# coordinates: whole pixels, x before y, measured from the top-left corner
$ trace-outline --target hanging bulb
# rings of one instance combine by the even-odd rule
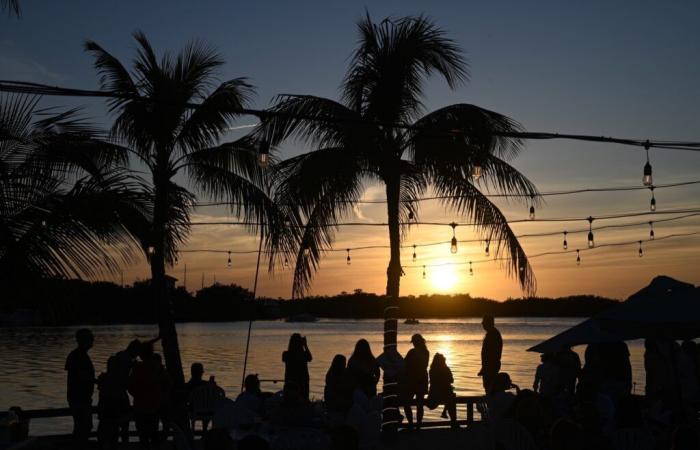
[[[485,256],[487,256],[487,258],[490,254],[490,239],[486,239],[488,240],[485,240]]]
[[[478,181],[482,176],[483,175],[482,166],[477,161],[472,167],[471,171],[471,175],[474,180],[474,181]]]
[[[643,169],[643,182],[644,186],[651,186],[653,182],[652,173],[652,167],[649,160],[649,151],[650,145],[648,139],[644,145],[646,152],[646,163]]]
[[[263,140],[259,142],[258,155],[258,166],[261,168],[266,168],[269,164],[269,157],[270,145],[267,140]]]
[[[42,220],[41,222],[41,226],[44,227],[48,226],[47,225],[47,224],[46,220]]]
[[[638,253],[639,257],[643,257],[642,242],[641,240],[637,242],[639,242],[639,248]]]
[[[534,197],[534,195],[533,197],[533,195],[530,196],[531,200],[531,205],[529,209],[529,219],[534,221],[535,217]]]
[[[413,251],[412,260],[414,262],[418,261],[417,260],[416,245],[414,243],[413,247]]]
[[[472,276],[474,275],[472,267],[472,263],[473,262],[469,261],[469,275]]]
[[[576,253],[577,255],[576,260],[576,264],[579,265],[580,265],[581,261],[579,248],[578,250],[577,248]]]
[[[422,276],[425,281],[426,278],[426,270],[424,265],[423,267],[423,271]]]
[[[589,249],[590,248],[595,248],[594,235],[592,231],[592,223],[594,219],[593,218],[589,216],[588,220],[589,222],[588,244]]]
[[[655,236],[653,226],[653,222],[651,221],[649,222],[650,230],[649,236],[650,240],[654,240],[655,238]]]
[[[153,246],[149,246],[147,249],[147,250],[148,255],[152,255],[151,256],[155,254],[155,247]]]
[[[453,232],[453,236],[451,240],[450,252],[453,254],[456,254],[458,250],[457,243],[458,243],[456,238],[455,231],[457,224],[453,222],[449,225],[452,227]]]
[[[284,259],[283,266],[285,268],[289,268],[290,265],[287,257],[286,255]]]
[[[348,249],[350,248],[346,249],[347,253],[347,256],[346,261],[347,265],[349,265],[351,264],[350,249]]]
[[[650,211],[655,212],[656,210],[656,200],[654,194],[654,186],[652,186],[649,188],[651,192],[650,209]]]
[[[230,268],[232,267],[231,252],[232,251],[228,251],[228,254],[227,267]]]
[[[567,234],[569,233],[566,231],[564,231],[563,249],[566,250],[568,249]]]
[[[409,221],[413,221],[415,217],[413,211],[409,211],[408,216]]]
[[[179,261],[179,251],[176,251],[174,257],[174,265],[178,265]]]

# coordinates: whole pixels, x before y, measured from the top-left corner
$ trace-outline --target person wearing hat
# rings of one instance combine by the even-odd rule
[[[420,428],[423,418],[423,407],[424,397],[428,390],[428,376],[429,352],[426,346],[425,339],[419,334],[414,334],[411,339],[413,346],[407,354],[404,360],[404,368],[403,373],[399,380],[405,416],[408,422],[409,428],[413,428],[413,418],[411,402],[415,396],[416,399],[416,429]]]

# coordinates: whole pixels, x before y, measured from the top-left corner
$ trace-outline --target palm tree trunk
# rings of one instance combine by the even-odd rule
[[[176,389],[184,385],[184,375],[180,355],[178,339],[175,323],[173,309],[165,276],[165,246],[166,222],[168,203],[168,194],[167,190],[168,182],[166,177],[154,175],[155,194],[153,228],[153,240],[154,252],[151,259],[152,286],[154,291],[159,330],[166,366]]]
[[[400,175],[396,175],[384,181],[386,185],[387,208],[390,244],[390,260],[387,272],[387,286],[386,290],[387,304],[384,313],[385,317],[384,328],[384,351],[396,349],[398,328],[397,324],[399,291],[401,274],[400,251],[400,229],[399,218],[400,184]],[[399,413],[398,408],[398,387],[396,377],[387,377],[385,372],[384,383],[384,402],[382,422],[382,430],[385,437],[391,440],[397,437]]]

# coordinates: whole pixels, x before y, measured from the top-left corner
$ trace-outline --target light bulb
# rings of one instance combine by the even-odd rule
[[[469,265],[469,275],[472,276],[474,275],[472,267],[472,263],[470,260]]]
[[[485,242],[486,243],[485,250],[485,256],[487,256],[487,258],[490,254],[490,240],[487,239]]]
[[[425,266],[423,266],[423,271],[422,275],[423,279],[426,279],[426,273]]]
[[[174,265],[178,265],[179,261],[179,253],[180,252],[176,251],[174,257]]]
[[[479,163],[475,163],[472,167],[471,171],[471,175],[474,180],[477,181],[482,177],[483,173],[482,167]]]
[[[262,140],[259,145],[258,154],[258,165],[262,168],[266,168],[269,164],[269,155],[270,145],[268,141]]]
[[[413,247],[413,251],[412,260],[414,262],[418,261],[417,260],[416,245],[414,243]]]
[[[414,216],[415,218],[413,211],[409,211],[408,215],[408,219],[411,221],[414,220]]]
[[[646,163],[643,169],[643,182],[644,186],[651,186],[653,182],[652,173],[652,167],[649,160],[649,151],[650,145],[648,139],[644,145],[646,152]]]
[[[534,221],[535,217],[534,197],[534,195],[533,197],[533,195],[530,196],[531,200],[531,205],[529,209],[529,219]]]
[[[568,249],[567,235],[568,233],[569,232],[565,231],[564,232],[563,249],[566,250]]]
[[[347,256],[346,261],[347,265],[350,265],[351,264],[350,249],[347,249]]]
[[[592,223],[594,219],[590,215],[587,220],[589,221],[588,245],[589,249],[595,247],[594,236],[592,230]]]
[[[289,262],[288,258],[285,256],[283,264],[284,269],[285,268],[289,268],[290,265]]]
[[[576,262],[577,265],[580,265],[581,261],[580,254],[579,250],[577,248],[576,253],[577,253]]]
[[[650,211],[655,212],[656,210],[656,202],[655,197],[652,196],[651,200],[650,201]]]
[[[638,253],[639,257],[643,257],[642,242],[641,240],[637,242],[639,242],[639,248]]]
[[[229,250],[228,253],[227,267],[230,268],[232,267],[231,253]]]
[[[47,225],[47,224],[46,220],[42,220],[41,222],[41,226],[44,227],[48,226]]]
[[[451,241],[450,251],[452,254],[456,254],[458,250],[457,243],[458,243],[456,237],[455,232],[457,224],[453,222],[449,225],[452,227],[453,235]]]
[[[147,253],[150,255],[154,255],[155,253],[155,247],[153,246],[149,246],[147,249]]]
[[[650,221],[649,223],[650,227],[650,232],[649,234],[650,240],[654,240],[655,238],[655,236],[653,226],[653,222]]]

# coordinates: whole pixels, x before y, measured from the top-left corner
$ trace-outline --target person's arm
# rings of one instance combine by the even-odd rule
[[[538,385],[540,384],[541,380],[541,365],[537,367],[534,380],[533,387],[534,392],[538,393]]]

